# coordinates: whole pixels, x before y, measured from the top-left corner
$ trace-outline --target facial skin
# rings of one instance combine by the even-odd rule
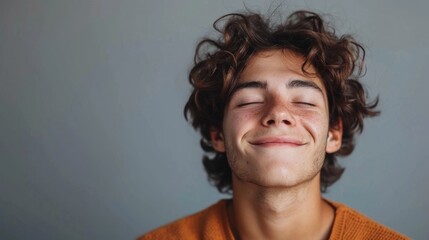
[[[213,130],[211,135],[213,147],[218,151],[226,153],[233,174],[233,178],[263,187],[293,187],[313,180],[317,181],[326,153],[336,152],[341,147],[341,125],[329,129],[329,112],[326,91],[321,80],[314,76],[305,75],[301,69],[304,59],[298,55],[288,50],[273,50],[259,53],[252,57],[238,80],[238,86],[225,109],[222,131]],[[314,69],[310,66],[306,71],[314,73]]]

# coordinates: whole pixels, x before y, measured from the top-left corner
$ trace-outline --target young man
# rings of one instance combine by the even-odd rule
[[[185,107],[185,117],[190,116],[193,126],[202,133],[201,145],[207,154],[202,160],[210,179],[220,192],[232,192],[232,199],[222,201],[198,213],[184,218],[146,234],[140,239],[406,239],[406,237],[377,223],[344,205],[326,200],[320,195],[329,186],[339,179],[344,169],[337,165],[336,156],[347,156],[353,151],[355,134],[362,131],[364,118],[378,115],[375,109],[377,102],[367,103],[364,89],[358,80],[363,67],[364,49],[350,36],[336,36],[333,29],[324,22],[319,15],[311,12],[300,11],[294,13],[283,23],[274,25],[258,14],[233,14],[222,17],[214,25],[221,35],[219,39],[205,39],[198,45],[195,57],[195,64],[188,77],[194,89]],[[218,26],[219,22],[224,22],[223,28]]]

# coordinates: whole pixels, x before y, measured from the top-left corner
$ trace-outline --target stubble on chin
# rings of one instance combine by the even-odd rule
[[[255,174],[255,173],[252,174],[249,160],[243,158],[240,153],[232,143],[225,139],[225,147],[228,163],[231,169],[232,174],[240,181],[251,183],[258,185],[260,185],[259,180],[254,178],[257,176],[251,176]],[[325,159],[326,151],[325,153],[326,146],[326,142],[324,142],[321,147],[317,149],[313,156],[313,161],[306,164],[310,164],[303,173],[302,171],[300,179],[296,179],[297,181],[294,185],[301,183],[308,182],[314,179],[320,172],[322,168]]]
[[[226,154],[229,165],[231,169],[232,174],[243,181],[248,181],[250,177],[250,175],[249,166],[245,166],[249,164],[248,160],[244,160],[239,158],[239,154],[235,147],[230,142],[225,139],[225,146]]]
[[[316,172],[317,175],[321,170],[325,160],[326,152],[326,141],[322,144],[323,148],[322,146],[319,150],[320,151],[315,153],[315,156],[313,164],[313,172]]]

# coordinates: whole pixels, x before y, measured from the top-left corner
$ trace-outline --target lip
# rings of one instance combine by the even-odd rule
[[[269,146],[288,146],[297,147],[305,145],[305,143],[298,139],[293,137],[281,136],[275,136],[271,137],[266,137],[255,139],[257,140],[250,141],[250,144],[258,146],[268,147]]]

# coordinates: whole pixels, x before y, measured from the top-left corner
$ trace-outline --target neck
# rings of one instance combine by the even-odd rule
[[[319,174],[313,180],[291,188],[272,188],[262,187],[248,182],[244,182],[233,176],[233,185],[234,193],[232,203],[229,208],[229,213],[233,232],[237,239],[328,239],[334,215],[334,211],[332,207],[322,199],[320,192]]]

